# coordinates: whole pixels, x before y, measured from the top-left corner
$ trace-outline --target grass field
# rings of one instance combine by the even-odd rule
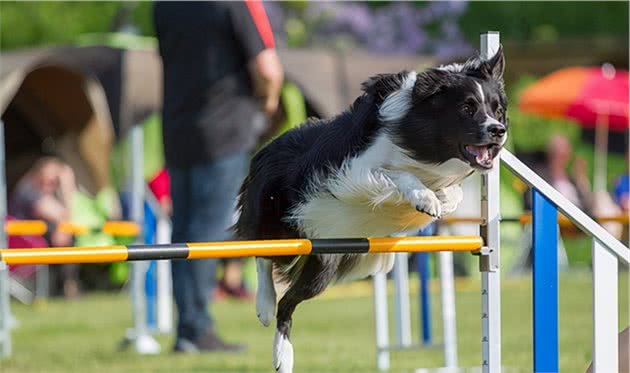
[[[95,294],[71,302],[55,300],[36,308],[14,304],[13,310],[21,325],[14,332],[14,353],[12,358],[0,362],[0,373],[61,372],[67,373],[108,372],[271,372],[271,349],[272,330],[261,327],[255,317],[253,303],[221,302],[213,306],[213,312],[219,321],[219,330],[227,339],[247,343],[249,352],[240,355],[218,354],[188,355],[174,355],[170,353],[172,336],[159,336],[164,352],[157,356],[139,356],[130,351],[118,352],[116,348],[131,321],[128,297],[124,294]],[[300,305],[295,315],[292,338],[296,353],[295,372],[375,372],[375,356],[371,286],[366,282],[331,288],[324,297]],[[563,372],[583,372],[590,358],[591,342],[591,280],[589,272],[562,274],[560,282],[560,367]],[[503,364],[508,367],[519,368],[524,372],[532,370],[531,333],[531,278],[505,279],[502,285]],[[480,366],[479,280],[457,280],[457,322],[460,366]],[[437,347],[392,353],[392,372],[411,372],[420,367],[438,367],[442,362],[442,352]],[[620,274],[620,327],[628,324],[628,273]],[[432,301],[436,338],[441,335],[437,283],[431,283]],[[417,317],[413,317],[414,338],[417,338]],[[417,301],[412,297],[413,314],[417,316]]]

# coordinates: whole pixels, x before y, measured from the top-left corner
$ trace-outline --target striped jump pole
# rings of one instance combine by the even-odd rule
[[[71,222],[62,222],[55,227],[58,231],[69,234],[76,235],[80,235],[93,232],[100,232],[114,236],[135,237],[140,233],[140,227],[137,223],[130,221],[107,221],[100,227],[94,229],[84,224],[79,224]],[[4,229],[5,233],[10,236],[17,236],[32,235],[39,236],[43,235],[49,231],[51,227],[44,220],[10,220],[5,222]]]
[[[478,236],[444,236],[440,237],[412,237],[333,239],[310,239],[232,241],[150,245],[129,245],[39,248],[11,249],[0,249],[0,260],[9,265],[26,264],[106,263],[124,261],[175,259],[192,259],[225,258],[259,256],[279,256],[325,254],[350,254],[373,253],[461,251],[476,252],[483,247],[483,239]]]

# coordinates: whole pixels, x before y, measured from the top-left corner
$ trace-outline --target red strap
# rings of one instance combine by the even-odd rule
[[[245,0],[246,5],[257,29],[266,48],[274,48],[275,44],[273,35],[272,30],[267,17],[265,10],[261,1],[257,0]]]

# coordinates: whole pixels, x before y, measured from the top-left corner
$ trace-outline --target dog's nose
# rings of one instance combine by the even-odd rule
[[[504,136],[506,132],[506,128],[503,124],[497,123],[493,124],[491,124],[487,129],[491,136],[497,138],[503,137]]]

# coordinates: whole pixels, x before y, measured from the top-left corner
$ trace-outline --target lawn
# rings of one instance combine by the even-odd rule
[[[61,372],[108,372],[271,372],[271,353],[272,329],[262,328],[255,317],[253,303],[221,302],[212,308],[219,322],[219,332],[230,340],[245,342],[248,346],[248,353],[239,355],[219,354],[189,355],[174,355],[169,352],[172,341],[170,336],[158,337],[165,351],[157,356],[140,356],[130,351],[118,352],[116,348],[131,321],[128,297],[124,294],[93,294],[72,302],[53,300],[44,305],[32,308],[16,304],[12,308],[21,325],[14,332],[14,353],[12,358],[0,362],[0,373]],[[375,372],[375,356],[371,286],[365,282],[332,288],[321,298],[301,305],[295,315],[292,338],[296,353],[295,372]],[[589,272],[562,274],[560,282],[560,365],[563,372],[583,372],[590,358],[591,340],[591,280]],[[531,332],[531,278],[505,279],[502,285],[503,365],[524,371],[532,372]],[[480,366],[479,280],[457,280],[457,315],[459,358],[461,367]],[[416,368],[441,366],[443,353],[437,348],[392,352],[392,372],[413,372]],[[620,327],[628,324],[628,274],[623,271],[620,276]],[[440,316],[437,283],[431,283],[433,315]],[[434,335],[440,338],[440,317],[435,319]],[[417,338],[417,317],[413,318],[414,337]],[[412,297],[413,314],[417,316],[417,302]]]

